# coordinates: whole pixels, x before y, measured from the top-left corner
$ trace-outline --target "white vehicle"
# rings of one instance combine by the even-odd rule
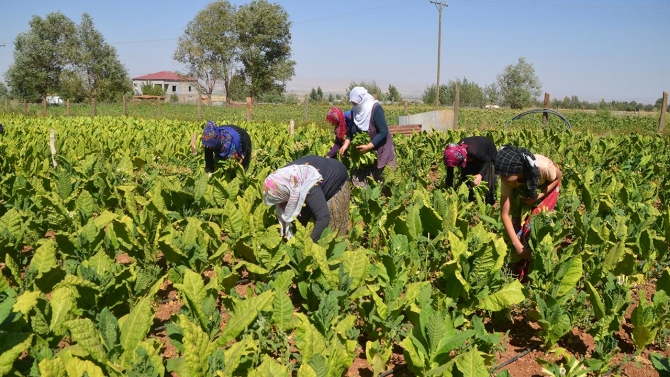
[[[48,96],[47,95],[46,100],[49,105],[61,105],[64,103],[62,99],[58,96]]]

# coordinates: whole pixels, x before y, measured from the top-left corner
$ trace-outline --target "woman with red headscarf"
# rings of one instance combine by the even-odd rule
[[[344,111],[336,106],[329,110],[326,116],[326,120],[334,126],[335,138],[334,145],[326,156],[328,158],[335,157],[338,152],[342,156],[348,147],[351,140],[346,136],[351,136],[353,124],[353,120],[351,116],[351,111]]]
[[[444,155],[444,162],[447,169],[446,182],[446,187],[453,187],[453,182],[454,168],[457,167],[461,168],[461,180],[465,181],[468,176],[473,176],[473,185],[477,186],[483,181],[487,183],[488,191],[485,197],[485,202],[492,205],[496,203],[496,182],[497,180],[494,169],[494,162],[496,157],[497,151],[496,147],[493,141],[486,137],[480,136],[471,136],[463,139],[456,144],[451,143],[445,148]],[[474,200],[474,193],[472,187],[470,187],[470,201]]]

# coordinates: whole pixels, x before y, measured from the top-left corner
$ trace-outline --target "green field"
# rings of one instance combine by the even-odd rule
[[[327,232],[317,244],[310,241],[310,229],[298,226],[296,237],[287,242],[280,238],[273,208],[263,204],[261,189],[266,174],[305,154],[326,154],[334,138],[324,119],[328,105],[309,106],[306,122],[304,106],[256,105],[249,123],[245,107],[203,107],[203,118],[247,128],[255,148],[249,171],[230,165],[207,177],[201,152],[191,154],[191,136],[203,130],[195,106],[164,104],[159,118],[155,104],[131,105],[126,118],[120,105],[98,105],[98,117],[89,117],[91,107],[74,105],[68,118],[64,107],[49,107],[49,117],[40,116],[43,107],[31,104],[26,117],[21,104],[12,104],[9,114],[0,109],[0,120],[6,131],[0,140],[0,375],[91,376],[262,376],[343,376],[357,359],[365,358],[372,376],[402,365],[405,373],[423,376],[485,376],[495,373],[520,335],[509,330],[514,322],[532,323],[536,366],[557,373],[567,362],[594,375],[618,374],[637,362],[651,374],[667,362],[670,336],[670,223],[668,165],[670,158],[670,135],[657,135],[658,115],[563,112],[573,126],[569,132],[555,116],[544,128],[537,117],[505,125],[517,112],[506,110],[461,109],[457,131],[394,136],[399,168],[385,174],[384,182],[353,189],[349,234],[344,237]],[[506,241],[497,207],[486,205],[477,191],[477,202],[468,202],[467,187],[445,190],[442,154],[446,144],[474,134],[487,135],[499,146],[510,143],[550,157],[564,171],[557,211],[533,219],[531,241],[534,257],[529,281],[522,284],[511,276],[508,266],[513,250]],[[589,338],[595,346],[585,353],[568,340],[575,331]],[[384,105],[390,125],[406,110],[402,105]],[[409,106],[409,114],[432,110],[426,106]],[[54,130],[56,155],[50,154],[50,130]],[[289,119],[296,119],[296,133],[288,134]]]

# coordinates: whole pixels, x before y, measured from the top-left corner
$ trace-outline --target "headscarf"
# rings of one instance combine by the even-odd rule
[[[242,156],[241,141],[238,133],[230,127],[218,126],[212,121],[208,121],[203,130],[202,142],[205,147],[215,150],[220,157],[226,159],[231,157],[238,158]]]
[[[290,165],[279,169],[272,173],[265,179],[263,188],[264,200],[267,205],[275,205],[277,218],[281,226],[281,235],[289,239],[293,236],[290,230],[290,224],[296,216],[300,213],[309,190],[324,179],[316,168],[310,165]]]
[[[459,166],[464,168],[466,166],[467,158],[467,145],[463,144],[457,144],[451,143],[445,148],[444,155],[444,162],[447,167],[455,167]]]
[[[540,176],[540,173],[535,156],[524,148],[517,148],[509,145],[505,145],[498,150],[494,165],[496,174],[502,176],[508,176],[523,172],[526,179],[526,185],[533,199],[538,197],[537,189]]]
[[[373,105],[378,102],[372,95],[370,95],[366,89],[362,87],[353,87],[350,93],[350,102],[357,104],[353,106],[354,120],[355,125],[362,131],[368,131],[372,114]]]
[[[335,126],[335,134],[338,139],[344,139],[346,135],[347,130],[345,116],[344,112],[338,107],[336,106],[331,108],[328,112],[326,116],[326,120]]]

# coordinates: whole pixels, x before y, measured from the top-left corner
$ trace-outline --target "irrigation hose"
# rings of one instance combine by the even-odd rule
[[[406,368],[407,366],[406,364],[402,364],[402,365],[397,366],[390,370],[379,374],[378,377],[385,377],[390,375],[401,370]]]
[[[539,348],[539,344],[537,344],[533,346],[528,348],[522,352],[513,357],[499,365],[495,370],[494,372],[497,372],[506,366],[516,361],[527,354]]]

